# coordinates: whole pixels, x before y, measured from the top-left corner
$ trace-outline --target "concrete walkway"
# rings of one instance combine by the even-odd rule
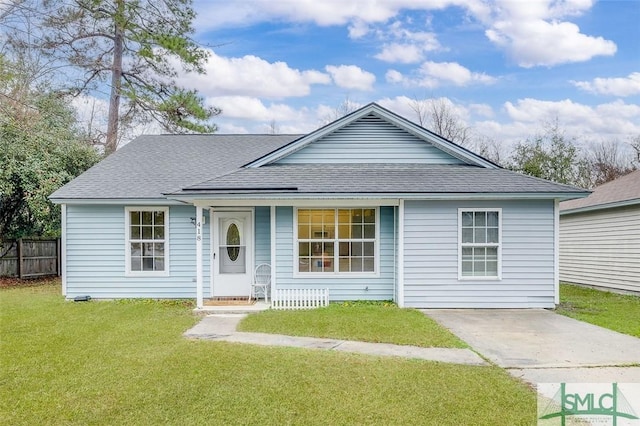
[[[204,317],[198,324],[184,333],[184,337],[269,346],[282,346],[350,352],[379,356],[392,356],[469,365],[488,365],[485,361],[474,352],[468,349],[446,348],[427,348],[379,343],[372,343],[320,338],[300,337],[273,334],[238,332],[236,330],[238,324],[245,314],[217,314]]]
[[[538,309],[517,310],[513,309],[428,309],[423,312],[454,333],[478,352],[497,365],[506,369],[513,375],[531,383],[554,382],[627,382],[640,383],[640,339],[560,315],[548,310]]]

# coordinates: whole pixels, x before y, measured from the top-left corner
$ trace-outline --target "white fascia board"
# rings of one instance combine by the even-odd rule
[[[275,205],[289,205],[293,202],[303,202],[308,201],[317,205],[326,201],[329,203],[335,200],[353,200],[360,205],[367,203],[371,205],[398,205],[398,198],[410,200],[510,200],[549,199],[558,200],[575,198],[581,194],[569,193],[456,193],[451,194],[435,193],[398,193],[385,196],[378,193],[371,194],[343,193],[339,194],[228,194],[195,196],[191,195],[174,196],[170,198],[186,203],[203,206],[220,205],[238,206]]]
[[[361,199],[349,198],[345,199],[331,198],[326,199],[314,198],[297,198],[295,199],[209,199],[194,200],[193,204],[197,206],[210,207],[210,206],[221,207],[244,207],[267,206],[289,206],[294,205],[298,206],[329,207],[334,207],[338,202],[340,206],[349,207],[366,207],[389,206],[398,206],[398,199]]]
[[[599,210],[630,206],[635,205],[640,205],[640,199],[633,199],[631,200],[626,200],[618,202],[588,206],[577,208],[572,209],[560,210],[560,216],[571,214],[580,213]]]
[[[65,199],[59,198],[61,199],[50,199],[55,204],[80,205],[86,205],[90,204],[99,205],[129,205],[133,206],[140,205],[149,205],[153,206],[158,205],[182,205],[183,203],[176,199],[168,198],[159,198],[147,199],[133,198],[111,199]]]

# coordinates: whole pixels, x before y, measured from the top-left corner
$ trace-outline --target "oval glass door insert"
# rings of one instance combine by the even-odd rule
[[[235,223],[231,223],[227,229],[226,241],[227,249],[227,253],[230,260],[234,262],[237,260],[240,252],[240,233],[238,227]]]

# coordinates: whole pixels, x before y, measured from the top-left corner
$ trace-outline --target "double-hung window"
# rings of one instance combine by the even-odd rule
[[[501,279],[501,214],[501,209],[459,209],[459,279]]]
[[[298,273],[376,273],[376,261],[377,229],[378,225],[376,208],[349,208],[305,209],[297,209],[297,241]]]
[[[127,238],[126,251],[127,274],[134,275],[168,275],[168,208],[144,207],[127,207],[125,211],[126,217],[126,234]]]

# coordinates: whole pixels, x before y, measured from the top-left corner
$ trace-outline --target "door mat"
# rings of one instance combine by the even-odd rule
[[[255,300],[248,300],[248,296],[244,296],[240,297],[218,297],[205,300],[204,303],[205,306],[246,306],[255,304]]]

